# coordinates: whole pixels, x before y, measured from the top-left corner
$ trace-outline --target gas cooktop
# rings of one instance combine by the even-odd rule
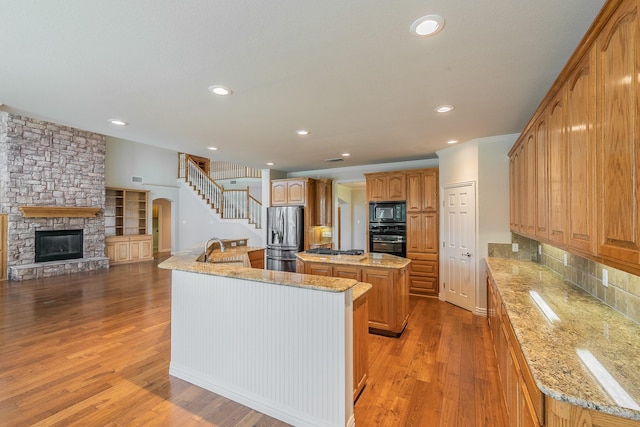
[[[364,250],[358,250],[354,249],[350,250],[335,250],[327,248],[313,248],[304,252],[309,254],[332,255],[364,255]]]

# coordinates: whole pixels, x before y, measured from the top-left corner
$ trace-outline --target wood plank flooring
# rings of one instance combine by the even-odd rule
[[[282,426],[286,424],[181,380],[168,375],[170,352],[170,271],[157,269],[157,261],[115,266],[109,270],[38,280],[0,283],[0,426]],[[356,425],[363,426],[507,426],[505,406],[500,396],[495,358],[491,348],[485,319],[434,299],[416,299],[411,301],[412,310],[408,328],[399,339],[370,335],[370,375],[368,384],[355,405]]]

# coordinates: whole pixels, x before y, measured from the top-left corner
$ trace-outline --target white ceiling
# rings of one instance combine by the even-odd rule
[[[268,161],[276,162],[272,168],[287,172],[431,158],[451,140],[468,141],[476,138],[520,132],[603,5],[604,0],[421,0],[269,0],[135,0],[88,1],[84,0],[0,0],[0,102],[5,110],[129,140],[260,168]],[[434,12],[446,18],[445,29],[434,38],[421,39],[411,35],[408,28],[415,19]],[[231,97],[216,97],[206,89],[213,84],[227,85],[235,91]],[[455,111],[439,116],[433,109],[440,104],[454,104]],[[120,129],[106,121],[116,117],[131,123]],[[345,151],[352,155],[341,163],[328,163],[324,159],[337,158]],[[311,130],[310,136],[299,137],[294,132],[302,127]],[[216,153],[205,148],[212,145],[220,148]]]

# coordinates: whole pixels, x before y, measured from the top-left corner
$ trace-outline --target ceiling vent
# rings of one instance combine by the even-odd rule
[[[345,160],[342,158],[331,158],[329,159],[325,159],[326,162],[341,162]]]

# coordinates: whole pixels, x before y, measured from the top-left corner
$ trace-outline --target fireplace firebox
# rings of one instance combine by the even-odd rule
[[[57,230],[35,231],[35,262],[43,262],[83,258],[83,230]]]

